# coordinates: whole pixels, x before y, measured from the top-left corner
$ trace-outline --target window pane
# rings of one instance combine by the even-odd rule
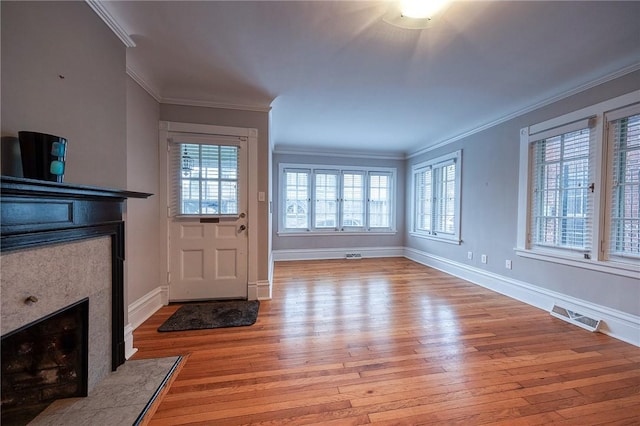
[[[285,171],[285,191],[286,195],[285,204],[285,228],[300,229],[309,229],[308,215],[309,211],[309,171]]]
[[[370,174],[369,179],[369,224],[370,228],[387,228],[391,227],[391,199],[390,195],[391,189],[391,176],[386,174],[382,175],[374,174]]]
[[[203,193],[201,199],[201,214],[220,214],[219,205],[219,190],[220,188],[219,181],[215,180],[208,180],[202,182],[203,188]]]
[[[359,227],[364,226],[364,179],[363,174],[349,173],[343,173],[343,199],[342,226],[345,227]]]
[[[338,197],[338,179],[336,174],[316,173],[315,178],[315,228],[337,228]]]
[[[227,179],[237,181],[238,177],[238,148],[230,146],[221,146],[220,149],[220,157],[221,179]]]

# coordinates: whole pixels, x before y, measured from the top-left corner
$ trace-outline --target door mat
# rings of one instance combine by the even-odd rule
[[[161,332],[195,330],[232,327],[249,326],[256,323],[260,301],[220,301],[200,304],[186,304],[181,307],[157,329]]]

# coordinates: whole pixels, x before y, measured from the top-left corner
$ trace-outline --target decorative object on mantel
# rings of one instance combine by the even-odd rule
[[[23,177],[33,179],[44,180],[56,182],[63,182],[65,167],[65,163],[67,148],[67,140],[61,137],[37,132],[27,131],[19,131],[19,137],[21,158],[23,173]]]
[[[256,322],[260,303],[259,301],[229,300],[197,304],[186,304],[182,306],[158,328],[158,332],[178,331],[195,330],[232,327],[249,326]]]

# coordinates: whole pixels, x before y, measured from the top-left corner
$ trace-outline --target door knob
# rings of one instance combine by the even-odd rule
[[[240,225],[239,229],[241,230],[239,231],[244,231],[246,228],[247,227],[243,224],[244,225]]]

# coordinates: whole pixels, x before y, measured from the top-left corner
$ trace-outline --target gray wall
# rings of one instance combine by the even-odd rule
[[[2,58],[2,97],[1,130],[3,136],[16,136],[19,130],[31,130],[67,137],[69,142],[65,182],[126,189],[158,194],[158,130],[159,108],[157,103],[126,75],[126,48],[85,2],[1,2]],[[161,284],[158,269],[159,208],[156,195],[146,200],[129,199],[126,208],[126,226],[125,307]]]
[[[126,100],[125,47],[85,2],[5,2],[1,3],[1,55],[2,97],[1,128],[2,136],[17,136],[18,131],[27,130],[57,135],[68,139],[67,169],[65,175],[65,182],[120,188],[126,187]]]
[[[322,248],[355,248],[378,247],[402,247],[404,243],[405,213],[405,160],[390,160],[347,157],[292,154],[274,154],[272,175],[273,185],[272,197],[273,201],[273,250],[309,249]],[[396,225],[397,233],[393,235],[365,235],[359,236],[347,235],[323,236],[319,235],[303,236],[278,236],[278,227],[279,213],[282,201],[279,196],[279,169],[281,163],[314,164],[337,166],[385,167],[396,168]]]
[[[406,246],[501,275],[526,282],[553,291],[636,315],[640,315],[640,287],[637,279],[629,278],[526,258],[518,257],[513,250],[516,246],[518,201],[519,157],[519,129],[586,107],[640,88],[640,72],[635,72],[508,121],[439,149],[411,158],[407,165],[407,183],[411,182],[411,165],[462,148],[462,161],[461,236],[463,243],[459,246],[413,237],[405,230]],[[513,260],[513,270],[507,270],[504,266],[506,258]],[[480,254],[488,254],[488,264],[481,264]],[[474,260],[467,260],[467,251],[474,251]],[[406,211],[406,221],[410,223],[410,212]]]
[[[161,241],[160,224],[159,185],[159,143],[158,139],[159,103],[153,98],[134,81],[128,77],[127,82],[127,189],[135,191],[154,193],[147,199],[128,199],[126,206],[126,285],[129,304],[133,302],[167,282],[162,280],[159,261]]]
[[[160,104],[160,120],[167,121],[224,126],[254,128],[258,129],[258,168],[256,172],[258,176],[258,192],[269,193],[268,179],[270,150],[269,143],[269,112],[246,111],[216,108],[185,106],[169,104]],[[258,202],[258,209],[258,277],[258,281],[266,281],[269,277],[269,229],[268,225],[269,215],[267,202]]]

